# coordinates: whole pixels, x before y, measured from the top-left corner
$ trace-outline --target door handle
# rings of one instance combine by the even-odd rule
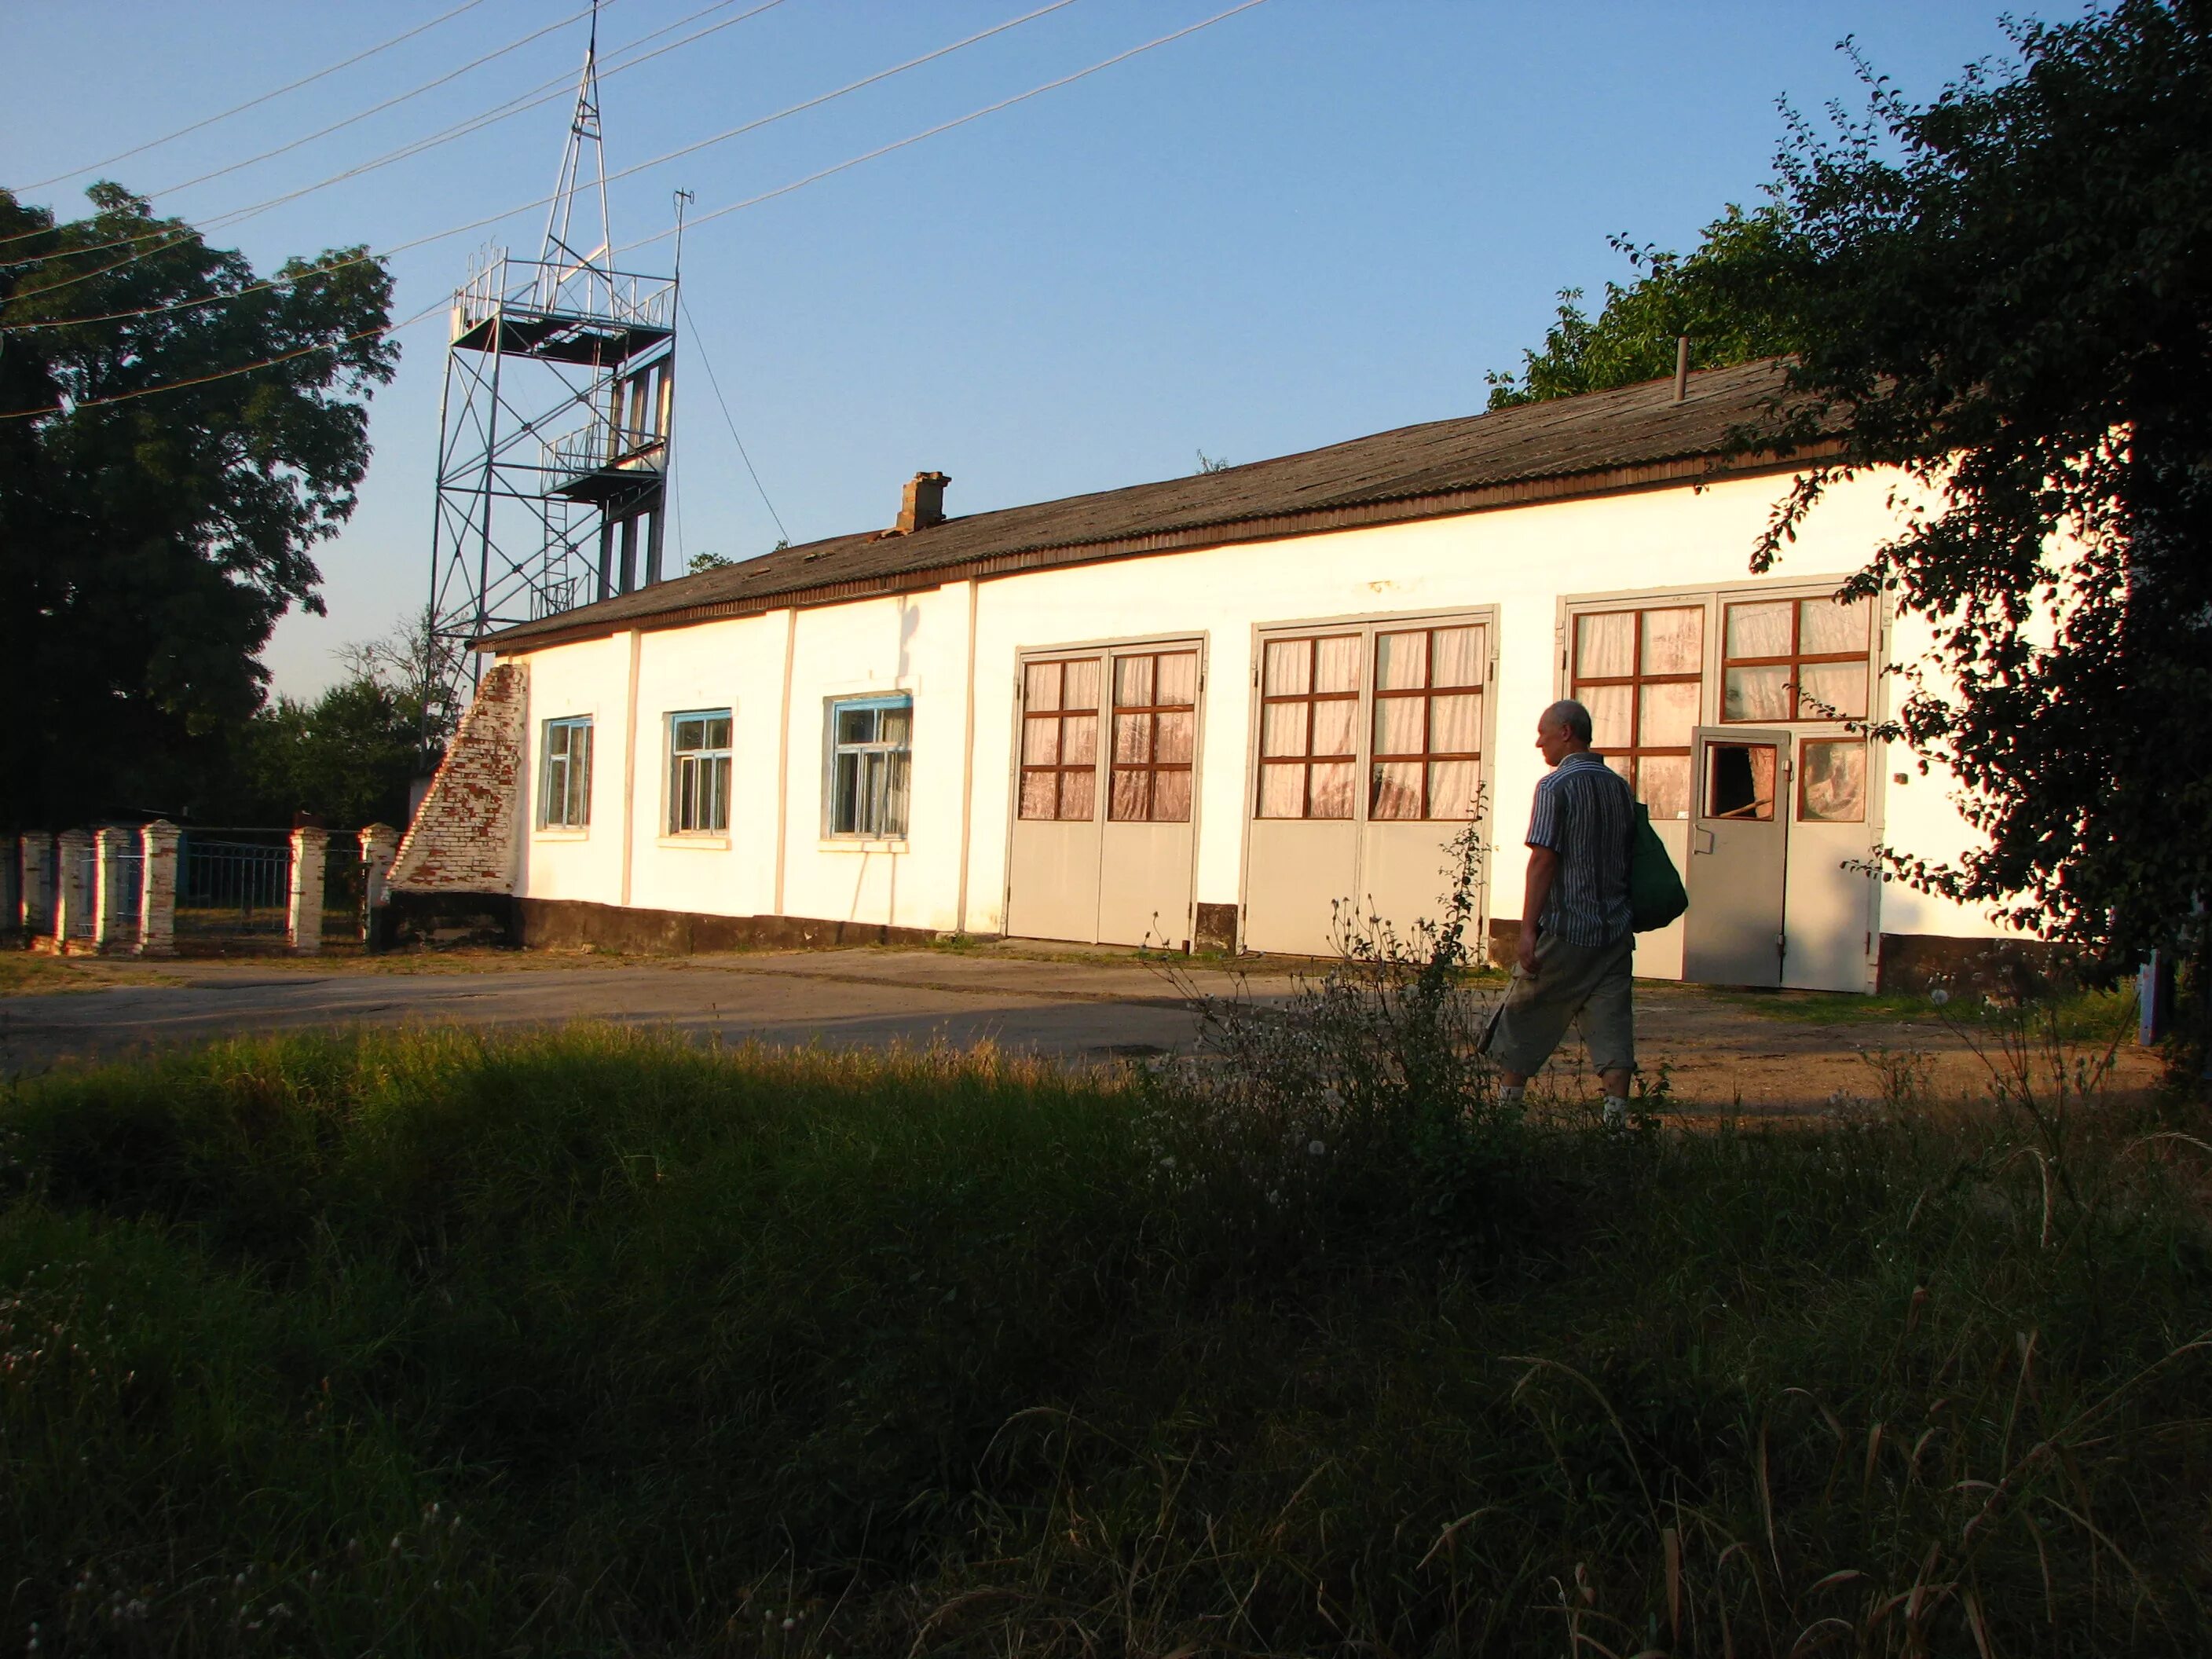
[[[1716,836],[1713,830],[1707,829],[1695,829],[1692,833],[1692,854],[1711,854],[1716,850]]]

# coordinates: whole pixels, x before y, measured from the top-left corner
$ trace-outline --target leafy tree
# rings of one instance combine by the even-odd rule
[[[269,825],[288,824],[297,811],[322,816],[332,830],[349,831],[372,822],[404,824],[410,782],[418,774],[422,721],[419,702],[373,677],[356,677],[332,687],[311,704],[283,696],[257,715],[246,732],[243,797],[228,815]]]
[[[337,653],[355,680],[374,683],[409,710],[416,725],[416,776],[428,778],[442,758],[446,744],[458,727],[462,709],[459,690],[461,679],[460,645],[438,629],[434,607],[428,606],[402,617],[383,635],[348,644]]]
[[[268,674],[257,659],[278,618],[295,605],[321,612],[313,548],[345,523],[369,456],[365,399],[392,374],[398,348],[384,339],[392,288],[388,273],[355,248],[287,263],[265,288],[240,254],[212,249],[181,221],[155,218],[143,200],[107,182],[90,189],[91,215],[67,224],[0,192],[0,827],[60,826],[124,807],[184,810],[208,800],[238,735],[262,703]]]
[[[1195,475],[1205,475],[1225,471],[1234,465],[1227,458],[1210,456],[1200,447],[1196,450],[1197,465],[1194,471]]]
[[[726,568],[733,562],[729,557],[715,552],[702,550],[692,555],[688,562],[687,574],[696,574],[717,568]]]
[[[1692,368],[1725,367],[1785,353],[1796,345],[1789,313],[1765,289],[1766,252],[1787,228],[1786,216],[1771,204],[1750,213],[1734,204],[1705,230],[1699,246],[1686,257],[1617,235],[1608,240],[1640,274],[1630,283],[1607,283],[1605,304],[1595,319],[1582,309],[1583,289],[1560,289],[1558,315],[1540,350],[1525,350],[1521,373],[1490,372],[1488,407],[1495,410],[1626,386],[1671,374],[1675,369],[1678,337],[1689,336]]]
[[[1735,273],[1740,303],[1784,311],[1798,351],[1776,412],[1782,440],[1798,452],[1839,439],[1841,454],[1814,454],[1757,550],[1764,570],[1836,482],[1871,468],[1899,468],[1929,495],[1850,586],[1926,619],[1938,644],[1936,672],[1911,673],[1892,732],[1955,770],[1986,845],[1946,866],[1892,854],[1894,867],[1918,886],[1996,910],[2039,933],[2101,949],[2123,966],[2147,946],[2206,948],[2203,908],[2212,900],[2212,9],[2203,0],[2125,0],[2072,22],[2014,26],[2014,60],[1970,70],[1930,104],[1914,103],[1867,70],[1868,110],[1821,133],[1796,117],[1780,161],[1775,231]]]

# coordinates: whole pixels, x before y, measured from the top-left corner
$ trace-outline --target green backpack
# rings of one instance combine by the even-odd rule
[[[1640,933],[1664,927],[1685,914],[1689,904],[1684,884],[1667,851],[1651,825],[1647,807],[1640,802],[1635,805],[1636,822],[1629,872],[1629,892],[1633,930]]]

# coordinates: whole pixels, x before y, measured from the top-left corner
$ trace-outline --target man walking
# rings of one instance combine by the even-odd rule
[[[1518,1104],[1529,1076],[1540,1070],[1577,1018],[1605,1090],[1604,1120],[1610,1127],[1625,1124],[1630,1082],[1635,1066],[1632,1001],[1632,929],[1628,876],[1635,829],[1634,800],[1628,784],[1589,750],[1593,730],[1589,711],[1576,700],[1553,702],[1539,719],[1536,744],[1553,769],[1537,786],[1526,841],[1529,854],[1514,980],[1483,1044],[1501,1068],[1500,1103]]]

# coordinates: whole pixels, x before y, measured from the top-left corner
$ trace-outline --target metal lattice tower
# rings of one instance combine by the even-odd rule
[[[595,19],[539,258],[523,261],[498,248],[477,255],[454,299],[441,416],[429,615],[461,702],[479,673],[467,641],[662,579],[663,528],[672,441],[678,279],[614,269],[598,100]]]

